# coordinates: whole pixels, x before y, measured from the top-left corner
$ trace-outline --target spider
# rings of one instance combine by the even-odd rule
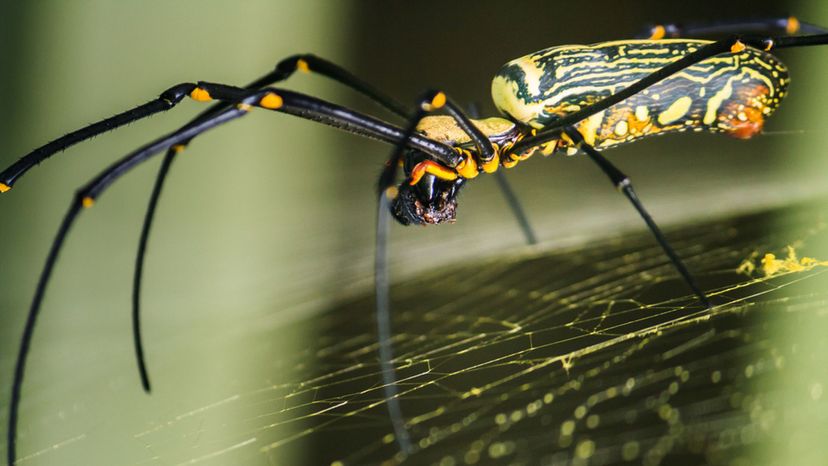
[[[133,313],[136,355],[143,388],[151,390],[139,325],[141,270],[154,211],[172,161],[196,136],[245,115],[255,108],[290,114],[388,143],[394,147],[378,180],[376,267],[375,272],[380,349],[390,414],[401,451],[412,450],[395,401],[389,317],[387,254],[388,223],[390,215],[403,225],[452,223],[457,216],[458,194],[469,181],[483,174],[501,173],[538,153],[585,153],[637,210],[683,280],[704,308],[712,305],[638,198],[629,177],[603,156],[603,150],[653,135],[690,130],[724,133],[737,138],[748,138],[761,132],[765,119],[773,113],[785,95],[789,80],[785,66],[769,53],[772,49],[827,44],[828,36],[822,28],[788,18],[754,22],[692,27],[654,26],[647,39],[606,42],[585,46],[555,46],[508,62],[494,77],[491,96],[503,116],[472,120],[443,90],[429,90],[420,97],[412,111],[331,62],[313,55],[295,55],[282,60],[270,73],[244,87],[205,82],[177,84],[152,101],[73,132],[32,151],[0,173],[0,192],[7,192],[30,168],[64,149],[102,133],[174,107],[186,98],[217,103],[186,125],[127,154],[78,189],[56,235],[38,283],[22,337],[14,378],[8,430],[8,463],[13,464],[16,457],[16,431],[25,364],[42,299],[67,234],[81,211],[92,206],[111,184],[140,163],[161,152],[166,153],[153,190],[142,231],[136,268]],[[408,122],[402,127],[309,95],[270,86],[298,71],[317,73],[351,87]],[[678,37],[721,33],[730,30],[749,30],[767,35],[745,36],[733,35],[718,41],[683,39]],[[534,237],[518,204],[510,202],[530,243]],[[779,37],[768,35],[781,28],[787,34]],[[401,166],[405,180],[396,181]]]

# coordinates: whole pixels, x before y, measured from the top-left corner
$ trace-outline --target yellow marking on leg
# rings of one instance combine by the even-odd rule
[[[242,103],[243,104],[236,104],[238,105],[236,107],[240,110],[244,112],[249,112],[251,108],[251,105]]]
[[[173,152],[177,154],[182,152],[186,149],[186,145],[182,144],[178,144],[171,146],[171,148],[170,148]]]
[[[666,30],[664,26],[660,25],[656,25],[658,26],[653,27],[649,39],[652,40],[658,40],[664,38],[666,34]]]
[[[0,193],[4,193],[9,191],[11,188],[12,187],[3,183],[0,183]]]
[[[477,164],[472,156],[466,156],[454,169],[464,178],[469,179],[477,177],[479,173]]]
[[[789,35],[793,35],[799,32],[801,26],[799,21],[796,17],[790,16],[787,21],[786,26],[786,33]]]
[[[445,104],[447,99],[446,95],[442,92],[437,92],[430,102],[421,104],[421,108],[425,111],[431,111],[436,110],[442,108]]]
[[[658,115],[658,123],[663,126],[675,122],[684,116],[689,110],[692,104],[692,99],[688,96],[682,96],[675,101],[665,110]]]
[[[731,52],[734,53],[738,53],[743,51],[747,48],[746,47],[740,40],[737,40],[731,47]]]
[[[516,154],[512,153],[513,154],[509,154],[507,158],[502,160],[501,164],[503,167],[508,169],[514,167],[518,163],[520,159],[519,158]]]
[[[392,200],[397,198],[399,193],[399,189],[395,186],[391,186],[387,188],[386,188],[384,192],[384,194],[388,200]]]
[[[559,141],[554,140],[543,144],[539,146],[539,150],[542,156],[547,157],[551,155],[555,152],[558,147]]]
[[[296,68],[301,71],[307,73],[311,72],[310,71],[310,67],[307,61],[303,59],[299,59],[296,63]]]
[[[483,162],[481,166],[484,172],[489,173],[494,173],[498,168],[500,162],[500,158],[498,153],[496,152],[491,160]]]
[[[82,199],[82,206],[85,208],[90,208],[95,204],[95,200],[91,197],[87,196]]]
[[[458,178],[457,172],[434,161],[430,160],[426,160],[419,163],[411,170],[409,184],[413,186],[417,184],[426,173],[431,174],[440,179],[450,181]]]
[[[282,107],[284,102],[282,98],[277,94],[271,92],[268,93],[260,100],[259,105],[265,108],[274,110]]]
[[[200,101],[204,102],[213,100],[210,94],[207,90],[200,87],[197,87],[191,91],[190,96],[193,100]]]

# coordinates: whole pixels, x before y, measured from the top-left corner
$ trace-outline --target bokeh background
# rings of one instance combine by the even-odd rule
[[[159,159],[142,166],[108,190],[92,210],[83,212],[66,245],[47,296],[29,360],[22,416],[21,456],[76,437],[114,415],[93,453],[85,442],[27,459],[24,464],[90,464],[127,464],[146,460],[148,452],[121,445],[143,426],[178,407],[205,405],[251,383],[279,383],[280,373],[261,374],[246,348],[253,329],[278,329],[353,295],[370,292],[375,180],[389,148],[291,117],[259,111],[197,139],[173,167],[151,240],[144,297],[148,358],[157,391],[150,399],[142,393],[132,361],[129,304],[132,264],[143,212]],[[655,22],[797,15],[804,20],[828,25],[828,7],[819,1],[735,2],[512,2],[250,1],[236,4],[214,1],[150,1],[2,2],[0,9],[0,166],[54,137],[147,100],[176,82],[204,80],[241,85],[265,73],[280,59],[296,52],[312,52],[336,62],[408,104],[425,88],[440,87],[460,103],[478,103],[484,115],[494,111],[489,98],[489,79],[503,62],[558,43],[588,43],[630,37]],[[789,99],[765,128],[768,134],[745,143],[714,135],[672,135],[614,150],[608,155],[631,175],[644,202],[663,226],[697,221],[815,198],[828,191],[823,108],[828,108],[824,47],[779,52],[794,77]],[[202,105],[185,100],[178,108],[76,147],[36,168],[0,201],[0,417],[5,423],[14,357],[31,295],[51,240],[73,192],[115,158],[191,118]],[[547,249],[643,227],[640,220],[586,159],[557,157],[531,160],[508,174]],[[521,248],[522,238],[492,179],[483,176],[464,191],[457,224],[433,229],[393,227],[393,271],[397,280],[440,265]],[[316,76],[296,75],[286,87],[383,114],[355,94]],[[271,342],[274,356],[318,335],[307,325],[308,334],[287,334]],[[301,450],[283,464],[302,462]]]

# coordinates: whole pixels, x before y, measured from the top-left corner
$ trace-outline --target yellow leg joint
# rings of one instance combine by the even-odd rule
[[[732,46],[731,48],[731,52],[734,53],[738,53],[743,51],[747,48],[746,47],[741,41],[737,40]]]
[[[434,97],[431,102],[431,104],[435,109],[439,109],[445,105],[447,99],[445,94],[442,92],[438,92]]]
[[[296,68],[300,71],[304,72],[305,73],[309,73],[310,71],[310,67],[307,61],[303,59],[298,59],[296,63]]]
[[[95,200],[91,197],[86,196],[82,200],[82,206],[85,208],[90,208],[95,204]]]
[[[489,173],[494,173],[498,169],[500,162],[499,154],[495,153],[494,157],[490,161],[484,162],[481,165],[484,172]]]
[[[197,87],[191,91],[190,96],[193,100],[200,101],[204,102],[213,100],[210,94],[207,90]]]
[[[787,21],[786,26],[786,33],[789,35],[793,35],[799,32],[801,26],[799,21],[795,16],[790,16]]]
[[[520,159],[519,158],[516,154],[509,154],[507,158],[502,161],[501,164],[503,167],[508,169],[514,167],[518,163]]]
[[[182,144],[178,144],[171,146],[171,148],[170,148],[174,153],[178,154],[182,152],[186,149],[186,145]]]
[[[284,102],[282,98],[277,94],[271,92],[267,94],[260,100],[259,105],[264,108],[276,110],[282,107]]]
[[[464,178],[468,179],[475,178],[479,173],[478,167],[476,162],[472,156],[468,155],[454,168],[458,174]]]
[[[666,30],[664,26],[660,25],[656,25],[656,26],[652,28],[650,37],[648,38],[651,40],[658,40],[664,38],[666,34]]]
[[[11,188],[12,187],[3,183],[0,183],[0,193],[4,193],[9,191]]]
[[[453,170],[441,165],[438,163],[430,160],[426,160],[417,164],[412,170],[409,183],[412,186],[417,184],[426,173],[431,174],[440,179],[450,181],[458,178],[458,174]]]
[[[447,99],[446,95],[442,92],[438,92],[432,99],[429,103],[423,103],[421,107],[422,107],[423,111],[431,111],[439,109],[443,107],[446,103]]]
[[[561,139],[566,145],[571,146],[577,146],[574,142],[566,133],[562,132],[560,136],[561,136]]]
[[[399,193],[399,189],[395,186],[391,186],[386,189],[385,188],[384,194],[388,200],[392,200],[397,198]]]

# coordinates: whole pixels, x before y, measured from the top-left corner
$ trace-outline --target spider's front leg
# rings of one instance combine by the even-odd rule
[[[16,457],[16,438],[18,415],[27,358],[42,302],[53,270],[67,235],[82,209],[91,207],[99,196],[114,182],[137,165],[153,155],[190,139],[202,133],[246,114],[253,105],[260,105],[276,94],[269,91],[257,91],[252,94],[248,92],[237,104],[217,113],[211,117],[155,140],[122,158],[77,191],[72,200],[50,249],[46,262],[42,270],[28,314],[16,361],[9,416],[7,436],[7,458],[9,466],[15,463]],[[202,86],[189,85],[189,93],[204,90]]]
[[[391,322],[388,262],[387,257],[390,214],[403,224],[437,223],[453,220],[456,206],[456,192],[465,180],[478,174],[478,166],[497,169],[498,154],[491,142],[483,133],[445,93],[432,90],[424,94],[418,102],[416,113],[409,120],[401,139],[397,141],[378,180],[378,203],[376,231],[375,273],[376,306],[380,359],[387,406],[399,448],[405,454],[410,454],[414,450],[399,404],[393,350],[391,346]],[[454,120],[460,129],[468,135],[478,152],[476,157],[455,152],[450,156],[436,160],[410,148],[411,141],[416,136],[418,125],[427,115],[444,109]],[[399,186],[395,186],[398,167],[402,161],[408,176]]]

